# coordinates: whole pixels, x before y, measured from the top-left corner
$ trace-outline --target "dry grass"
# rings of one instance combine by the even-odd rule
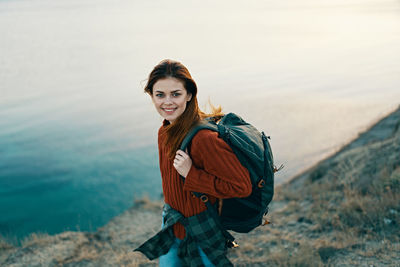
[[[230,251],[229,259],[231,259],[235,266],[323,266],[322,262],[317,250],[310,245],[307,241],[297,240],[289,237],[289,236],[280,234],[278,231],[270,235],[258,235],[255,237],[240,241],[240,248]]]
[[[134,205],[135,207],[139,207],[146,210],[152,210],[157,211],[161,210],[163,205],[163,201],[152,201],[149,197],[148,195],[145,195],[139,199],[135,199],[134,201]]]
[[[271,266],[295,266],[299,267],[304,266],[323,266],[321,259],[317,251],[311,246],[304,242],[300,242],[296,247],[292,247],[282,244],[278,245],[277,252],[271,253],[265,263]]]
[[[400,260],[400,167],[398,138],[394,137],[387,140],[345,151],[321,163],[310,171],[309,175],[304,175],[298,181],[279,187],[275,193],[280,195],[275,198],[277,211],[272,214],[277,219],[276,229],[280,234],[269,231],[274,235],[265,237],[273,247],[271,240],[275,240],[275,248],[269,251],[269,256],[264,259],[268,266],[321,266],[362,265],[371,266],[392,265]],[[280,240],[295,240],[297,236],[300,245],[281,245]]]
[[[0,236],[0,251],[10,249],[15,247],[9,243],[4,237]]]
[[[46,233],[42,233],[36,232],[38,233],[33,233],[26,237],[21,241],[21,245],[22,247],[26,247],[34,245],[39,245],[44,246],[50,244],[52,244],[54,241],[54,236],[49,235]]]
[[[313,198],[312,206],[308,213],[309,220],[318,222],[321,231],[338,230],[357,234],[359,236],[367,236],[371,238],[386,238],[398,240],[400,233],[400,168],[399,168],[389,175],[385,172],[381,175],[372,180],[370,184],[361,190],[351,184],[338,184],[334,182],[338,180],[324,181],[324,184],[316,184],[311,187]],[[321,190],[323,190],[324,194],[320,194]],[[341,187],[341,191],[336,189]]]

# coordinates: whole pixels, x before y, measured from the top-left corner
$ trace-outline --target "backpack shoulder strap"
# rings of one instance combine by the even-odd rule
[[[218,125],[211,119],[213,118],[207,118],[198,123],[198,124],[191,129],[182,142],[182,143],[179,149],[185,151],[185,149],[186,149],[193,138],[200,130],[207,129],[218,132]]]
[[[191,129],[182,142],[180,149],[184,151],[187,147],[193,138],[200,130],[207,129],[214,131],[219,133],[219,129],[218,124],[214,120],[212,116],[203,120]],[[229,245],[234,246],[235,243],[233,242],[235,239],[222,225],[220,221],[218,213],[217,208],[208,201],[206,194],[197,192],[192,192],[195,196],[201,199],[204,195],[206,198],[206,200],[202,200],[205,204],[207,208],[211,213],[214,218],[217,225],[222,231],[223,234],[227,240]],[[184,182],[185,181],[184,177],[180,175]]]

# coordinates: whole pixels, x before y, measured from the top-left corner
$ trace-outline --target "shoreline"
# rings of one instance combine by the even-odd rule
[[[355,141],[360,138],[365,134],[372,130],[375,126],[379,125],[382,121],[391,116],[400,110],[400,103],[399,105],[393,109],[382,116],[378,118],[375,119],[364,128],[366,129],[359,132],[347,142],[342,145],[340,145],[329,154],[323,158],[319,160],[311,166],[300,171],[286,181],[279,185],[287,184],[285,183],[290,184],[294,182],[301,177],[313,170],[320,164],[328,159],[333,157],[337,154],[340,153],[345,150]]]

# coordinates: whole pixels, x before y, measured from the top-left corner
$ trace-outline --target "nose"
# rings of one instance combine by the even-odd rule
[[[168,95],[168,96],[165,97],[165,101],[164,104],[172,104],[173,103],[171,98],[172,97]]]

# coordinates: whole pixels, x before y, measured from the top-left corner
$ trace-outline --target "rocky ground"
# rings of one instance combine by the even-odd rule
[[[400,108],[380,121],[352,142],[333,155],[278,188],[268,216],[271,224],[258,228],[249,234],[234,234],[241,247],[229,250],[229,257],[236,266],[400,266]],[[33,234],[23,242],[21,247],[15,247],[4,241],[0,241],[0,266],[158,266],[156,261],[151,262],[139,253],[132,252],[132,250],[159,230],[162,203],[144,199],[136,202],[133,207],[114,219],[94,233],[80,232],[66,232],[53,236]]]

